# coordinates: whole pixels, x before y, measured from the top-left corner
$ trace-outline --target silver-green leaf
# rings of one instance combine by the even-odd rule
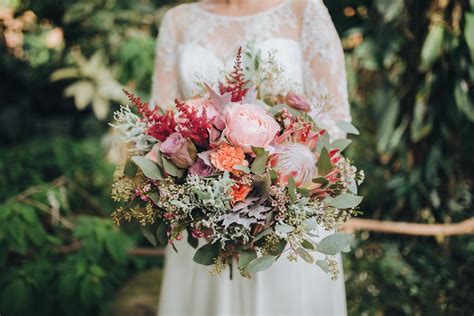
[[[151,179],[156,180],[162,180],[163,178],[163,174],[156,163],[153,161],[145,157],[137,156],[135,156],[131,158],[134,163],[141,169],[145,176]]]
[[[253,273],[263,271],[271,267],[276,258],[276,256],[263,256],[254,259],[248,264],[245,270],[250,273]]]
[[[350,234],[338,233],[330,235],[321,240],[317,246],[316,250],[321,253],[329,255],[335,255],[346,249],[354,238],[354,235]]]
[[[342,193],[342,194],[338,196],[331,200],[330,205],[330,206],[341,209],[353,208],[359,205],[361,202],[363,198],[360,196],[348,193]]]

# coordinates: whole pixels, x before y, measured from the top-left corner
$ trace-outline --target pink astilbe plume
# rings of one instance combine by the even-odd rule
[[[123,90],[126,95],[134,107],[136,107],[138,112],[141,116],[143,121],[147,123],[148,128],[145,132],[146,134],[151,136],[160,141],[164,141],[170,135],[176,131],[176,123],[172,109],[167,111],[163,114],[160,114],[157,107],[150,109],[148,102],[143,103],[140,97],[135,96],[133,93]]]
[[[233,71],[226,77],[226,83],[220,83],[219,89],[221,94],[230,93],[232,94],[231,102],[238,102],[242,101],[248,90],[245,86],[248,82],[244,77],[243,70],[241,64],[242,53],[242,49],[240,46],[237,52]]]
[[[202,147],[207,147],[209,143],[209,130],[212,125],[212,121],[208,120],[205,108],[200,115],[197,113],[196,109],[189,106],[185,103],[178,100],[175,100],[176,107],[179,113],[178,115],[179,119],[178,131],[180,132],[182,136],[188,138],[193,141],[195,145]]]

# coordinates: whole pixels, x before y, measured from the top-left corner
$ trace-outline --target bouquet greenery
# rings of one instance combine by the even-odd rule
[[[283,255],[294,261],[301,259],[310,264],[314,263],[335,278],[339,272],[333,256],[348,249],[353,235],[340,233],[341,225],[356,213],[355,209],[362,199],[357,193],[357,187],[363,179],[363,172],[357,170],[342,153],[351,141],[344,139],[332,140],[327,131],[320,128],[308,113],[312,105],[306,97],[292,91],[274,93],[272,86],[278,79],[279,67],[271,57],[265,60],[251,54],[245,56],[253,59],[254,68],[242,67],[242,49],[238,50],[233,71],[225,76],[225,80],[214,87],[202,82],[203,93],[189,100],[175,100],[176,110],[163,111],[158,107],[152,108],[130,93],[126,92],[136,112],[125,106],[115,113],[115,123],[111,125],[122,132],[124,140],[132,144],[128,160],[117,169],[112,195],[114,199],[124,204],[112,214],[117,225],[122,221],[138,221],[145,237],[155,245],[171,244],[186,237],[189,244],[197,249],[194,259],[197,263],[212,266],[211,273],[218,274],[228,265],[237,264],[242,275],[247,276],[268,268]],[[358,134],[356,130],[349,122],[335,122],[344,132]],[[318,102],[331,102],[331,96],[319,96]]]

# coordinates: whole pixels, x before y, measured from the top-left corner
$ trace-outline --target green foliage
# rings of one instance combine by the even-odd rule
[[[125,251],[136,239],[118,232],[106,218],[113,205],[109,197],[112,167],[104,162],[98,139],[106,130],[105,123],[96,121],[95,114],[103,118],[108,101],[112,108],[119,100],[106,88],[111,81],[114,86],[122,85],[146,97],[150,90],[155,37],[163,6],[177,1],[78,0],[70,1],[42,0],[10,0],[2,2],[21,12],[31,10],[39,17],[31,28],[23,30],[25,58],[17,58],[0,43],[0,74],[7,79],[1,82],[2,104],[0,116],[0,251],[0,313],[7,315],[95,315],[100,313],[119,285],[136,271],[147,267],[147,263],[125,257]],[[347,151],[365,171],[367,178],[359,194],[365,197],[361,207],[366,217],[417,222],[456,222],[474,215],[472,206],[473,148],[469,142],[473,137],[474,105],[473,85],[474,75],[474,1],[468,0],[426,1],[378,0],[326,1],[346,48],[347,69],[354,122],[361,134]],[[416,238],[363,233],[356,240],[355,251],[346,255],[345,268],[349,314],[354,315],[470,315],[473,309],[471,280],[474,276],[474,246],[470,237],[442,238]],[[59,214],[75,225],[72,232],[30,200],[38,202],[50,211],[55,203],[59,204]],[[54,48],[45,47],[46,35],[56,26],[64,30],[64,42]],[[38,190],[25,202],[13,197],[31,187]],[[327,148],[345,148],[348,141],[336,141],[332,144],[322,137],[321,142]],[[93,61],[104,76],[97,78],[95,71],[84,71]],[[80,249],[64,253],[61,249],[75,244],[81,242]],[[50,182],[62,176],[69,179],[57,186]],[[88,107],[98,94],[102,97],[95,107]],[[255,258],[250,254],[242,263],[245,267]],[[354,14],[342,15],[346,7],[352,7]],[[328,269],[326,261],[317,261],[322,270]],[[349,125],[342,123],[348,132],[356,133]],[[64,98],[67,88],[72,98]],[[85,111],[75,111],[77,105]],[[160,236],[155,226],[153,234]]]
[[[50,315],[54,314],[69,315],[83,315],[98,314],[106,301],[112,298],[118,286],[128,278],[130,272],[137,270],[139,261],[130,259],[126,254],[129,247],[135,243],[135,236],[129,236],[120,231],[106,215],[112,208],[109,196],[112,168],[101,160],[101,150],[96,139],[78,141],[70,138],[59,137],[52,139],[34,139],[19,146],[1,148],[1,166],[2,178],[1,195],[3,201],[0,205],[0,271],[0,310],[7,315]]]
[[[473,148],[468,141],[474,136],[472,113],[474,97],[472,86],[474,78],[472,47],[474,30],[471,26],[473,7],[466,1],[389,1],[385,0],[357,1],[347,0],[338,5],[327,2],[345,44],[350,96],[354,123],[362,132],[349,152],[367,176],[359,194],[365,197],[361,207],[364,217],[423,223],[456,222],[474,216],[472,201],[473,164],[471,159]],[[471,242],[462,237],[443,239],[406,237],[375,234],[369,236],[364,233],[354,252],[347,257],[345,271],[350,315],[368,314],[405,315],[436,315],[469,314],[473,307],[467,279],[472,278],[474,271],[466,259],[473,256]],[[351,6],[356,14],[349,17],[341,15],[339,8]]]

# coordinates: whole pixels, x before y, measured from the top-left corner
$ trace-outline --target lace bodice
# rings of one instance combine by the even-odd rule
[[[212,84],[221,79],[223,72],[231,67],[237,48],[250,45],[264,56],[272,51],[276,60],[283,68],[282,76],[286,77],[292,84],[286,88],[305,93],[314,99],[312,114],[324,127],[329,129],[333,137],[340,137],[345,135],[335,126],[334,121],[341,120],[350,121],[347,87],[343,52],[339,38],[327,9],[321,0],[283,0],[279,4],[258,14],[243,16],[227,16],[215,14],[205,10],[202,3],[183,4],[168,11],[163,18],[157,42],[155,70],[152,92],[152,104],[164,107],[169,106],[175,98],[188,98],[202,91],[197,82],[204,80]],[[330,106],[321,106],[321,102],[316,102],[317,97],[329,94],[334,98]]]

